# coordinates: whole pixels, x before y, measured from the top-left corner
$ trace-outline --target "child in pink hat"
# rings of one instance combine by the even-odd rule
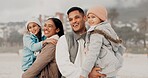
[[[82,65],[82,69],[80,78],[87,78],[88,75],[91,71],[94,66],[101,68],[101,73],[99,70],[98,72],[107,76],[102,78],[116,78],[117,73],[119,69],[120,68],[121,68],[123,60],[122,55],[122,53],[119,53],[118,50],[121,42],[122,42],[118,37],[116,33],[107,20],[107,11],[105,7],[101,6],[96,6],[98,7],[93,7],[88,10],[87,13],[87,21],[90,27],[88,31],[86,42],[86,48],[84,49],[88,50],[86,52],[86,57]]]

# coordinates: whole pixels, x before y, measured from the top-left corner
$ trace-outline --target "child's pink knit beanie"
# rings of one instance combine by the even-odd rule
[[[87,15],[88,17],[88,14],[92,13],[93,14],[94,14],[103,21],[107,20],[107,9],[105,7],[101,6],[97,6],[93,7],[89,9],[88,8]]]

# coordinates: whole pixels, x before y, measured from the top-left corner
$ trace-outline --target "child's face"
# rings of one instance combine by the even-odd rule
[[[90,26],[93,26],[99,24],[101,21],[97,16],[91,13],[87,15],[87,21]]]
[[[39,32],[40,28],[41,27],[37,26],[39,25],[33,22],[30,22],[27,27],[28,31],[35,35]]]

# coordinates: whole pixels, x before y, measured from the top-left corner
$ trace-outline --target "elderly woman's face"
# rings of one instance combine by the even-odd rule
[[[57,32],[56,33],[57,30],[55,25],[53,21],[50,19],[51,20],[46,21],[44,27],[43,26],[44,34],[47,38],[48,38],[56,34]]]

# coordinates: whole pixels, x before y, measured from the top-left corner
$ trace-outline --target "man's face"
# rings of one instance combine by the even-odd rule
[[[79,12],[80,11],[75,10],[75,11],[70,12],[68,16],[70,24],[74,32],[79,33],[83,31],[84,29],[85,31],[85,23],[86,17]]]

